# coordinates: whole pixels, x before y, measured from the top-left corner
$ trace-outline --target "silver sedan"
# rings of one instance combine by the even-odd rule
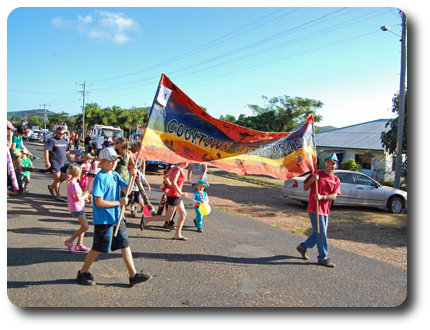
[[[341,193],[334,202],[335,205],[356,206],[374,207],[388,210],[392,213],[398,213],[407,208],[407,193],[401,190],[382,185],[366,175],[362,173],[344,170],[335,170],[334,173],[341,181]],[[309,191],[305,191],[303,182],[308,175],[302,175],[302,176],[291,179],[284,182],[283,195],[285,197],[304,202],[307,202],[309,198]]]

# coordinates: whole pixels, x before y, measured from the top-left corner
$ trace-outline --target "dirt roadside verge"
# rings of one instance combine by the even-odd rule
[[[330,214],[328,231],[329,245],[335,247],[340,248],[347,251],[392,264],[405,269],[407,268],[407,214],[392,214],[382,210],[369,208],[333,207]],[[301,203],[289,200],[282,196],[282,187],[277,185],[266,186],[233,179],[213,174],[209,172],[208,179],[210,186],[207,190],[212,206],[223,209],[229,212],[242,214],[276,227],[300,235],[307,236],[311,231],[310,223],[306,209]],[[157,172],[147,172],[146,176],[151,186],[157,187],[161,184],[162,178],[161,170]],[[189,183],[184,190],[190,192],[191,190]]]

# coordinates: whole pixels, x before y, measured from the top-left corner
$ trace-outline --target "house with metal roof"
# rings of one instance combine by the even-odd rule
[[[317,133],[315,137],[319,163],[322,165],[329,154],[336,153],[340,164],[345,160],[349,159],[353,159],[362,166],[362,172],[372,177],[376,178],[393,179],[395,162],[393,160],[393,155],[387,153],[381,142],[381,133],[389,130],[389,124],[386,128],[386,124],[390,122],[390,119],[381,119],[326,131],[321,133]]]

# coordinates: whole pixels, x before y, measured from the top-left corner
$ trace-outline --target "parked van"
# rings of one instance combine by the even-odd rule
[[[113,135],[117,135],[118,137],[122,137],[123,135],[123,131],[122,129],[118,127],[101,125],[95,124],[91,132],[91,141],[92,141],[99,137],[103,137],[102,138],[106,136],[112,139]]]
[[[123,131],[122,129],[118,127],[95,124],[91,132],[91,139],[90,144],[91,144],[93,148],[97,145],[97,141],[100,145],[103,140],[105,136],[109,138],[111,140],[114,135],[116,135],[119,137],[123,137]]]

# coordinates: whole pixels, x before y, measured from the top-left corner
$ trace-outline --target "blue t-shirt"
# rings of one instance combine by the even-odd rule
[[[45,145],[45,150],[49,150],[49,160],[51,164],[51,167],[54,168],[59,169],[63,167],[66,159],[66,154],[70,149],[69,143],[66,139],[58,138],[54,136],[47,141]]]
[[[105,200],[110,201],[119,201],[121,197],[120,192],[121,188],[127,185],[127,184],[116,171],[112,171],[111,174],[104,172],[102,169],[95,177],[93,185],[93,197],[101,197]],[[104,208],[106,207],[97,207],[95,202],[93,202],[93,225],[106,224],[113,225],[117,224],[119,216],[121,211],[121,207],[119,206]]]

